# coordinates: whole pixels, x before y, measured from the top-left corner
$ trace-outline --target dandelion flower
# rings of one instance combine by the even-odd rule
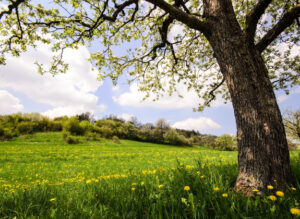
[[[189,186],[185,186],[184,189],[185,191],[189,191],[190,189],[190,187]]]
[[[132,186],[136,186],[136,185],[135,181],[133,184],[132,182]]]
[[[133,191],[135,191],[137,189],[133,187],[133,188],[130,189]]]
[[[277,190],[276,195],[280,197],[284,197],[284,193],[282,191],[278,191]]]
[[[254,192],[258,192],[260,190],[256,189],[251,190]]]
[[[165,186],[161,184],[161,185],[158,186],[159,189],[163,188]]]
[[[55,198],[51,198],[50,201],[51,202],[55,201],[57,199]]]
[[[227,193],[223,193],[222,196],[223,197],[228,197],[228,194]]]
[[[197,175],[200,175],[200,171],[197,171]]]
[[[90,178],[89,180],[86,181],[86,184],[92,183],[91,182]]]
[[[291,214],[295,215],[300,216],[300,210],[296,208],[291,208],[290,210]]]
[[[206,178],[202,175],[201,178],[202,179]]]
[[[214,191],[219,191],[220,190],[217,186],[216,188],[215,186]]]
[[[269,198],[270,200],[275,201],[277,200],[277,197],[273,195],[270,195]]]
[[[271,185],[269,185],[266,187],[270,190],[274,189],[275,188]]]
[[[296,188],[292,187],[291,186],[291,190],[296,191]]]
[[[145,183],[143,182],[141,182],[141,186],[144,186]]]

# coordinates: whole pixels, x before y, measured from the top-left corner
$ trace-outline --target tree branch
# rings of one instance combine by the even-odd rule
[[[163,0],[145,0],[157,6],[163,10],[168,13],[177,20],[188,26],[193,29],[198,30],[205,34],[205,35],[209,35],[210,29],[206,22],[200,21],[196,16],[189,14],[174,6],[168,3]]]
[[[254,38],[258,22],[261,17],[264,13],[267,8],[272,1],[273,0],[260,0],[246,16],[246,34],[249,40],[254,41]]]
[[[295,20],[299,17],[300,11],[300,4],[297,4],[295,7],[285,14],[283,16],[273,28],[269,30],[266,34],[261,40],[261,41],[256,44],[256,47],[261,54],[278,36],[287,28],[291,25],[292,25],[294,20]]]
[[[211,97],[205,104],[205,105],[209,105],[211,102],[212,101],[216,98],[214,94],[215,91],[225,82],[225,78],[223,77],[222,81],[218,84],[214,85],[217,86],[212,90],[209,92],[209,94]]]
[[[17,9],[21,3],[25,2],[25,0],[15,0],[17,1],[12,1],[10,5],[8,5],[8,10],[6,11],[2,11],[0,14],[0,21],[1,19],[5,14],[9,14],[8,15],[12,13],[13,9]]]

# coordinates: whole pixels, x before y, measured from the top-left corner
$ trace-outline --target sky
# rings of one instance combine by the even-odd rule
[[[145,123],[149,122],[154,123],[161,118],[166,119],[172,127],[192,130],[196,130],[202,133],[218,135],[227,134],[236,134],[236,129],[234,115],[231,103],[224,105],[221,100],[214,104],[212,108],[207,108],[202,112],[193,112],[193,107],[197,107],[197,103],[200,101],[195,93],[187,92],[184,86],[180,86],[179,91],[183,98],[174,95],[170,97],[166,96],[155,102],[150,99],[142,101],[144,94],[138,91],[138,87],[136,83],[128,84],[124,77],[120,79],[117,86],[114,86],[109,78],[102,81],[97,80],[97,72],[92,70],[92,66],[87,60],[89,57],[89,49],[83,46],[76,50],[68,49],[65,54],[65,60],[69,65],[69,70],[64,74],[59,74],[55,76],[48,74],[41,75],[37,73],[37,66],[33,63],[36,61],[43,63],[49,62],[51,55],[50,46],[41,44],[35,49],[30,49],[19,57],[8,57],[6,66],[0,66],[0,114],[5,115],[20,112],[38,112],[51,118],[64,115],[69,116],[79,114],[83,112],[91,112],[99,119],[112,114],[116,115],[128,121],[134,115],[140,122]],[[296,110],[300,108],[300,86],[293,88],[290,95],[285,95],[284,92],[276,92],[278,102],[282,112],[286,110]]]

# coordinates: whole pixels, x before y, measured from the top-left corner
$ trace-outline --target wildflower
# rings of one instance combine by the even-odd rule
[[[300,214],[300,210],[296,208],[291,208],[290,210],[291,214],[299,216]]]
[[[142,186],[144,186],[144,182],[142,180],[141,185]]]
[[[159,189],[163,188],[165,186],[161,184],[161,185],[158,186]]]
[[[258,189],[254,189],[251,191],[255,192],[259,192],[259,190]]]
[[[135,191],[137,189],[133,187],[133,188],[130,189],[133,191]]]
[[[277,190],[276,195],[280,197],[284,197],[284,193],[282,191],[278,191]]]
[[[201,178],[202,179],[206,178],[202,175]]]
[[[291,186],[291,190],[296,191],[296,188],[292,187]]]
[[[184,189],[185,191],[189,191],[190,189],[190,187],[189,186],[185,186]]]
[[[136,186],[136,185],[135,181],[133,184],[132,182],[132,186]]]
[[[51,198],[50,201],[51,202],[55,201],[57,199],[55,198]]]
[[[200,171],[197,171],[197,175],[200,175]]]
[[[227,193],[223,193],[222,196],[223,197],[228,197],[228,194]]]
[[[219,191],[220,190],[217,186],[216,188],[215,186],[214,191]]]
[[[274,187],[271,185],[269,185],[266,187],[270,190],[272,190]]]
[[[89,180],[86,181],[86,184],[92,183],[91,182],[90,178]]]
[[[277,200],[277,197],[273,195],[270,195],[269,198],[270,200],[275,201]]]

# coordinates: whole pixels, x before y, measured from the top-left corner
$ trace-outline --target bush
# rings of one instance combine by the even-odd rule
[[[19,132],[19,133],[24,134],[32,134],[33,132],[33,127],[34,127],[32,122],[31,122],[25,121],[27,122],[21,122],[17,124],[17,127],[16,127]]]
[[[116,143],[120,143],[120,141],[118,137],[117,136],[113,136],[112,139],[113,142]]]
[[[215,147],[220,150],[230,151],[237,150],[237,144],[236,137],[234,136],[228,135],[230,134],[226,134],[219,137],[215,140]]]
[[[87,133],[88,132],[92,132],[93,130],[93,126],[89,121],[85,120],[84,120],[80,122],[79,125],[83,134]]]
[[[73,135],[83,135],[84,133],[84,132],[80,125],[79,121],[77,117],[72,117],[66,121],[63,125],[63,129],[66,131],[70,132],[72,136]]]
[[[89,140],[87,141],[92,140],[100,140],[100,138],[99,134],[98,134],[94,132],[86,132],[85,135],[85,140]]]
[[[180,135],[173,129],[169,129],[163,136],[166,144],[167,143],[168,143],[172,145],[178,145],[183,146],[183,145],[187,146],[191,146],[193,141],[186,138],[182,135]]]
[[[0,136],[0,140],[9,140],[13,138],[13,137],[17,137],[19,135],[18,131],[14,131],[11,129],[6,128],[2,128],[1,134],[3,135]]]
[[[60,121],[51,121],[49,124],[48,131],[54,131],[52,132],[58,131],[62,131],[62,122]]]
[[[78,144],[79,142],[79,138],[76,137],[71,135],[68,135],[65,140],[66,143],[69,144]]]

